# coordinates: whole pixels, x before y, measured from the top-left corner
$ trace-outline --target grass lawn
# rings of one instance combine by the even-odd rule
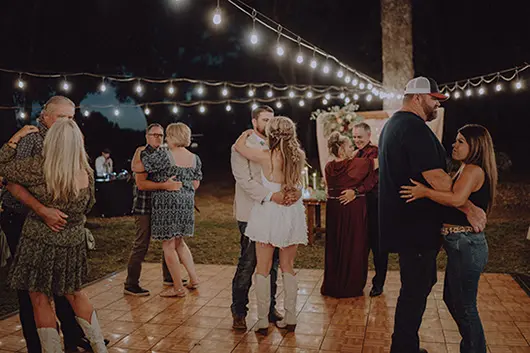
[[[489,246],[489,261],[485,271],[490,272],[530,274],[530,241],[525,239],[530,223],[530,183],[501,183],[496,207],[490,218],[486,232]],[[197,204],[201,212],[196,219],[196,236],[188,241],[196,263],[223,264],[236,264],[239,254],[239,234],[236,223],[232,216],[233,187],[229,184],[221,186],[205,184],[199,191],[197,198]],[[125,268],[135,234],[134,217],[104,218],[89,218],[89,225],[96,239],[96,250],[90,253],[90,266],[89,281],[96,280],[106,275]],[[318,237],[313,246],[300,247],[295,264],[297,268],[324,268],[324,237]],[[0,317],[16,310],[16,295],[6,287],[6,269],[0,269]],[[162,253],[160,243],[153,242],[145,261],[156,262],[160,261]],[[438,261],[440,270],[445,267],[445,254],[441,252]],[[390,269],[398,269],[396,257],[391,254]]]

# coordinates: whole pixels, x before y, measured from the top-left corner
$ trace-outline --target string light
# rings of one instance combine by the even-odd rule
[[[302,98],[299,102],[299,106],[302,107],[304,107],[305,106],[305,102]]]
[[[459,93],[458,91],[454,93],[454,97],[455,99],[459,99],[461,95],[460,92]]]
[[[313,97],[313,92],[312,91],[308,91],[306,94],[306,97],[310,99],[311,98]]]
[[[473,96],[472,95],[472,90],[471,89],[467,89],[465,93],[467,97]]]
[[[278,100],[276,103],[276,107],[277,109],[281,109],[283,105],[282,102]]]
[[[328,64],[325,64],[322,70],[324,74],[329,74],[330,70],[330,68]]]
[[[276,48],[276,52],[278,56],[282,57],[285,53],[285,51],[283,47],[284,46],[280,46],[282,45],[278,43]]]
[[[140,82],[141,81],[138,81],[135,87],[135,89],[136,93],[141,94],[143,91],[143,87]]]
[[[26,117],[26,113],[24,111],[20,111],[19,113],[19,117],[22,119],[25,119]]]
[[[90,112],[87,110],[86,109],[83,113],[84,117],[89,117],[90,116]]]
[[[25,87],[25,82],[22,80],[21,75],[18,80],[16,82],[16,87],[18,87],[20,89],[24,89]]]
[[[370,82],[367,86],[368,91],[369,90],[372,90],[373,86]]]
[[[354,100],[358,101],[357,100],[359,99],[359,95],[358,94],[354,94],[353,96]]]
[[[444,95],[448,98],[450,98],[450,93],[448,92],[447,91]],[[395,97],[391,97],[392,99]]]
[[[177,114],[179,111],[179,109],[177,105],[174,105],[172,108],[172,112],[173,114]]]
[[[228,112],[232,111],[232,108],[230,104],[229,103],[225,106],[225,110]]]
[[[203,86],[201,85],[199,86],[198,86],[196,90],[198,95],[202,96],[203,95],[205,90]]]
[[[61,87],[63,91],[68,92],[70,89],[70,85],[65,76],[63,83],[62,81],[62,83]]]
[[[517,81],[515,84],[515,88],[518,90],[522,88],[523,86],[522,82],[521,81]]]
[[[342,78],[344,76],[344,72],[342,69],[337,72],[337,76],[338,78]]]
[[[302,64],[304,61],[304,57],[302,53],[300,53],[302,52],[298,53],[296,60],[296,61],[298,64]]]
[[[373,98],[371,94],[368,94],[366,97],[366,101],[371,102]]]
[[[478,92],[480,96],[481,95],[483,95],[487,92],[486,91],[484,87],[481,87]]]
[[[347,75],[344,80],[347,84],[351,82],[351,77],[348,75]]]
[[[258,108],[258,105],[255,101],[253,104],[252,102],[251,109],[254,110]]]
[[[100,92],[104,93],[104,91],[105,93],[107,89],[104,79],[102,79],[102,82],[99,87]]]
[[[314,58],[313,58],[310,63],[310,67],[313,69],[316,69],[318,65],[317,60]]]
[[[274,94],[272,90],[268,90],[270,91],[267,91],[267,97],[272,98]]]
[[[323,105],[328,105],[328,100],[324,98],[322,101]]]
[[[149,108],[147,106],[144,110],[145,115],[150,115],[151,112]]]
[[[331,96],[328,92],[325,96],[325,99],[329,101],[331,98]]]
[[[495,85],[495,89],[498,93],[499,92],[502,90],[502,84],[499,83]]]
[[[254,97],[255,93],[254,89],[250,88],[247,93],[249,97]]]
[[[227,97],[229,93],[228,89],[225,87],[224,87],[221,92],[221,93],[223,97]]]
[[[221,11],[219,4],[219,0],[217,2],[217,6],[214,12],[212,19],[213,23],[217,26],[221,24],[222,20]]]
[[[359,84],[359,89],[363,90],[365,88],[365,84],[366,83],[362,82],[360,83]]]
[[[292,91],[289,91],[288,96],[289,94],[289,98],[294,98],[295,96],[295,95],[294,91],[290,90]]]
[[[341,92],[339,96],[340,99],[345,99],[345,93],[343,92]]]
[[[176,91],[174,86],[171,84],[170,84],[167,89],[168,94],[170,95],[174,95]]]
[[[358,79],[353,79],[352,81],[352,85],[355,86],[357,86],[359,82]]]
[[[120,115],[120,111],[117,107],[115,110],[114,108],[114,114],[115,116],[119,116]]]
[[[204,105],[200,105],[199,107],[199,111],[202,115],[203,114],[206,112],[206,107]]]
[[[255,45],[258,43],[259,39],[258,35],[255,28],[256,20],[256,12],[254,9],[253,16],[253,24],[252,31],[250,35],[250,40],[251,44]]]
[[[352,100],[348,97],[346,97],[344,101],[345,101],[346,104],[349,104],[351,101]]]

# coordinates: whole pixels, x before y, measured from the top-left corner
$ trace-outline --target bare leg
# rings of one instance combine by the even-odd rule
[[[92,304],[84,291],[77,291],[73,293],[65,296],[70,303],[76,315],[76,319],[83,330],[91,346],[94,353],[106,353],[107,350],[99,323]]]
[[[191,252],[189,248],[183,238],[175,238],[175,248],[178,255],[180,261],[186,269],[188,273],[190,281],[190,284],[198,284],[199,280],[198,276],[196,272],[195,266]]]
[[[295,275],[294,268],[294,262],[296,255],[298,245],[292,245],[290,246],[285,248],[281,248],[279,258],[280,256],[280,266],[282,273],[288,273],[294,275]]]
[[[76,292],[72,295],[67,295],[65,296],[70,303],[77,317],[81,318],[91,324],[92,314],[94,309],[88,297],[84,291],[81,290]]]
[[[55,313],[52,307],[50,298],[43,293],[35,292],[29,292],[30,298],[33,308],[36,326],[38,328],[52,328],[56,329],[57,325],[55,318]]]
[[[265,277],[269,276],[272,265],[273,259],[274,249],[273,245],[256,242],[256,255],[257,261],[256,270],[256,274],[259,274]]]
[[[177,253],[175,249],[176,245],[176,238],[171,239],[163,241],[163,247],[164,257],[169,271],[173,280],[174,290],[175,293],[180,293],[185,296],[184,288],[182,285],[182,278],[180,272],[180,262]]]

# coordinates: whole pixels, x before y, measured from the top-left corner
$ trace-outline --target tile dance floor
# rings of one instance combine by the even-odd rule
[[[298,306],[298,325],[295,333],[285,334],[274,328],[266,339],[258,336],[251,330],[257,321],[255,296],[252,288],[250,295],[250,311],[247,317],[249,332],[236,332],[231,329],[232,320],[230,311],[231,297],[231,283],[235,266],[197,265],[202,284],[199,289],[189,293],[185,299],[162,298],[158,295],[162,290],[160,264],[145,263],[143,270],[141,284],[152,292],[148,297],[124,296],[123,291],[124,271],[91,285],[86,289],[97,310],[105,337],[110,339],[110,352],[232,352],[347,352],[380,353],[389,352],[395,307],[400,285],[398,272],[389,272],[384,295],[373,299],[366,295],[371,288],[368,284],[364,297],[338,300],[321,296],[319,291],[323,276],[323,270],[299,270],[297,276],[299,283]],[[508,274],[484,274],[480,280],[479,297],[479,310],[485,328],[488,348],[491,353],[510,352],[530,353],[530,298]],[[431,353],[459,353],[459,333],[442,300],[443,273],[439,273],[438,282],[430,296],[420,332],[421,344]],[[0,322],[0,352],[26,351],[18,316],[16,315]],[[282,281],[278,281],[278,308],[283,308]]]

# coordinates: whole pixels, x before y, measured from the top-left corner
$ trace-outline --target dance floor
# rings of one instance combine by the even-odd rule
[[[380,353],[389,351],[393,326],[393,317],[399,289],[399,272],[389,272],[384,295],[373,299],[368,296],[370,285],[365,289],[365,297],[339,300],[322,296],[319,291],[323,275],[323,270],[299,270],[297,277],[299,282],[298,309],[298,325],[295,333],[286,334],[271,326],[271,333],[265,338],[256,335],[252,329],[257,320],[255,295],[252,289],[250,296],[250,311],[247,317],[248,332],[237,332],[231,329],[232,321],[230,309],[231,299],[231,284],[235,266],[198,265],[198,271],[202,280],[201,288],[188,293],[187,298],[162,298],[158,295],[162,289],[160,264],[145,263],[143,270],[141,284],[152,292],[148,297],[124,296],[123,291],[124,271],[86,287],[87,291],[96,307],[104,335],[110,340],[110,352],[275,352],[279,353],[296,352],[347,352]],[[488,348],[491,353],[510,352],[530,353],[530,298],[508,274],[484,274],[481,279],[479,293],[479,309],[486,333]],[[438,282],[430,296],[420,332],[421,345],[431,353],[459,352],[460,335],[442,300],[443,282],[443,273],[439,273]],[[0,322],[0,352],[26,351],[18,316],[16,315]],[[282,308],[282,285],[278,280],[278,308]]]

